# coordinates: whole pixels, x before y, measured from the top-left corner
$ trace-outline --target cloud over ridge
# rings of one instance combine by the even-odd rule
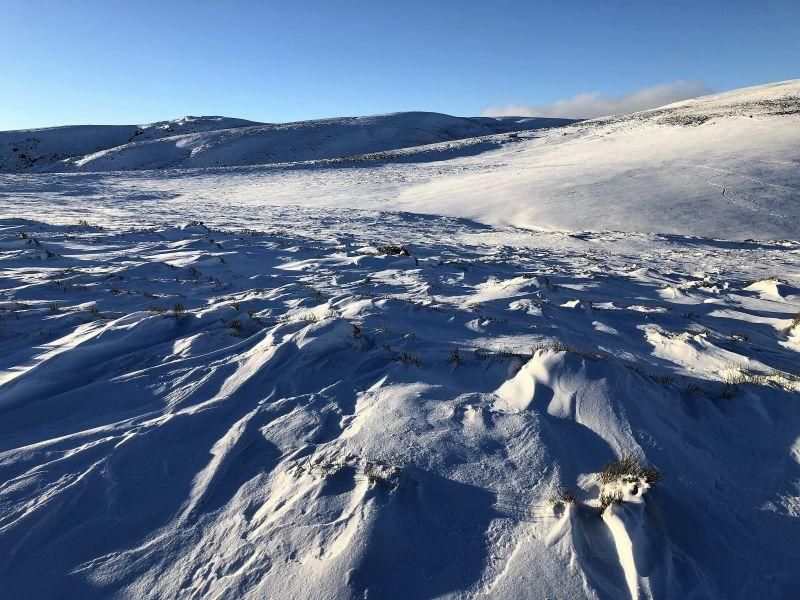
[[[705,83],[693,81],[679,80],[644,88],[618,97],[608,98],[597,92],[582,93],[567,99],[563,99],[552,103],[534,105],[512,104],[500,107],[488,107],[482,112],[483,116],[522,116],[580,118],[592,118],[634,112],[658,107],[667,104],[712,93],[713,89]]]

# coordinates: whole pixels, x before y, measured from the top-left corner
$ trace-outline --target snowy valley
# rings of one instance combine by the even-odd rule
[[[219,117],[190,118],[142,126],[91,126],[0,133],[0,598],[31,598],[791,598],[800,578],[800,80],[698,98],[645,112],[591,120],[457,118],[433,113],[410,113],[272,125]]]

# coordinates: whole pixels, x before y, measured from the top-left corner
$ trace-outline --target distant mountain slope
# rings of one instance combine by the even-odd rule
[[[249,165],[338,158],[500,133],[557,126],[575,122],[569,119],[503,118],[465,118],[426,112],[408,112],[362,117],[349,117],[278,124],[267,124],[221,117],[192,117],[140,126],[76,126],[20,131],[0,132],[0,171],[100,171],[154,169],[172,167],[207,167]]]
[[[406,210],[467,217],[481,222],[553,229],[644,231],[690,234],[726,238],[797,238],[800,210],[800,79],[707,96],[637,113],[590,120],[535,136],[520,135],[521,141],[464,161],[474,166],[403,189],[398,201]]]
[[[0,177],[0,208],[5,200],[20,217],[26,204],[36,207],[31,216],[38,216],[40,203],[45,194],[63,208],[66,196],[77,197],[76,187],[91,191],[93,202],[113,201],[107,210],[133,215],[133,223],[141,223],[142,200],[169,199],[204,222],[229,217],[232,206],[250,204],[352,207],[465,217],[483,223],[555,230],[607,230],[670,233],[727,239],[800,239],[800,81],[789,81],[707,96],[642,112],[584,121],[556,128],[522,131],[554,124],[544,119],[465,119],[429,113],[412,113],[270,125],[205,118],[156,124],[121,133],[126,140],[142,129],[132,142],[70,158],[64,163],[41,162],[14,170],[33,176]],[[200,167],[233,164],[231,168],[196,169],[191,176],[164,167]],[[154,201],[147,209],[152,217],[175,209]],[[282,166],[274,163],[314,160],[314,169]],[[149,168],[162,170],[102,176],[92,171],[134,171]],[[85,217],[85,197],[75,205],[75,220]],[[34,174],[46,170],[79,171],[68,176]],[[240,212],[241,225],[251,226],[257,215]],[[359,168],[336,168],[342,162]],[[107,137],[121,135],[110,127]],[[516,134],[490,135],[518,130]]]
[[[144,125],[80,125],[0,132],[0,172],[33,170],[40,171],[69,170],[70,166],[62,161],[99,152],[106,149],[144,141],[158,139],[183,134],[256,125],[251,121],[215,116],[197,117],[187,116],[176,120],[162,121]]]

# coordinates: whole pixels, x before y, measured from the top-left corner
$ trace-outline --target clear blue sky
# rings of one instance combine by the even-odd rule
[[[0,70],[0,129],[81,123],[141,123],[189,114],[220,114],[273,122],[329,116],[367,114],[405,110],[429,110],[461,115],[479,114],[488,106],[543,104],[591,91],[612,97],[671,80],[699,81],[719,90],[800,77],[800,0],[679,0],[515,1],[280,1],[85,1],[0,0],[0,36],[4,49]]]

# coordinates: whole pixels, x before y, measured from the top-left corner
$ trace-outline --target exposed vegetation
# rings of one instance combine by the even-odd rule
[[[608,359],[607,355],[600,352],[590,352],[581,350],[558,342],[549,343],[539,344],[532,347],[533,353],[541,350],[544,351],[548,350],[556,352],[564,352],[577,355],[585,359],[594,361]]]
[[[410,252],[404,246],[388,245],[377,247],[378,254],[389,255],[399,255],[410,256]]]
[[[631,454],[626,454],[617,460],[608,461],[601,472],[599,477],[602,484],[607,485],[622,480],[626,477],[632,477],[642,479],[650,485],[654,486],[660,483],[663,479],[663,472],[655,467],[644,464],[635,456]]]
[[[563,504],[573,504],[577,503],[577,499],[572,490],[566,487],[563,487],[556,492],[550,499],[551,504],[556,505]]]

